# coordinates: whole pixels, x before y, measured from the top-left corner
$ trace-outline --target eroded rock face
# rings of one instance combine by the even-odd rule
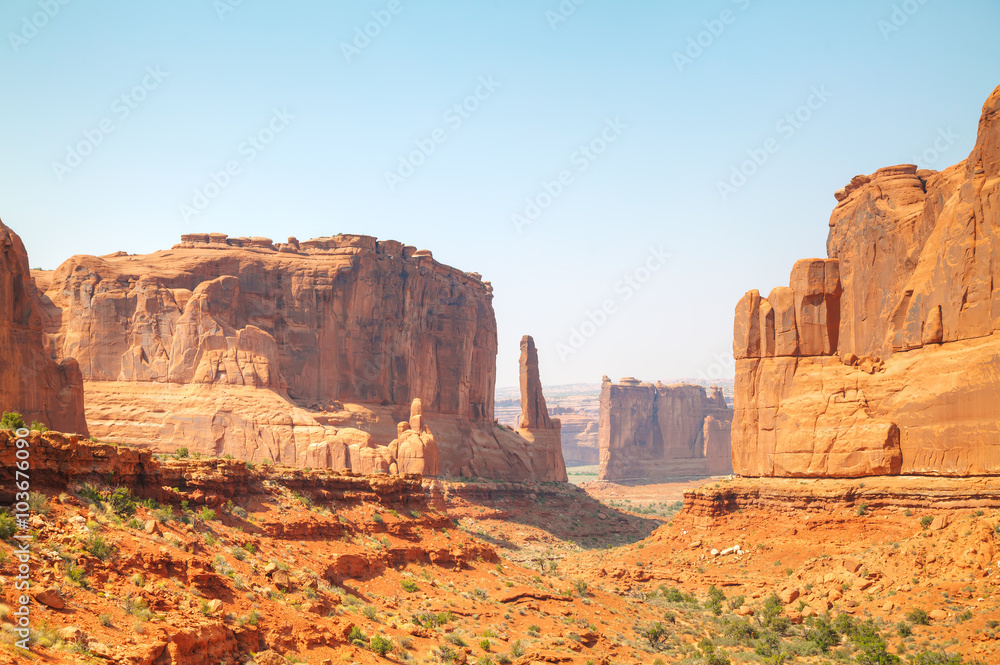
[[[559,481],[566,481],[567,477],[561,443],[561,423],[559,419],[550,418],[543,394],[539,375],[537,351],[532,337],[524,335],[520,344],[521,352],[519,362],[519,369],[522,413],[517,433],[529,442],[529,449],[533,467],[548,469],[548,476],[544,480]]]
[[[21,239],[0,221],[0,354],[0,410],[20,413],[28,424],[37,421],[53,429],[88,434],[84,414],[83,381],[78,364],[70,358],[57,363],[47,352],[41,317],[41,304],[30,274],[27,254]]]
[[[827,245],[828,258],[796,262],[787,288],[776,289],[765,299],[752,290],[737,304],[734,328],[734,354],[737,360],[733,450],[735,472],[750,476],[820,476],[847,477],[888,474],[978,475],[1000,473],[1000,268],[1000,91],[998,87],[984,105],[976,146],[966,160],[941,172],[919,170],[911,164],[884,168],[869,176],[859,176],[837,193]]]
[[[530,443],[492,423],[497,341],[491,286],[478,276],[437,263],[428,251],[366,236],[348,235],[276,244],[265,238],[230,238],[223,234],[188,234],[170,250],[143,255],[74,256],[53,272],[35,273],[44,294],[48,339],[58,358],[76,358],[90,394],[86,407],[91,430],[102,438],[170,450],[181,448],[257,461],[268,459],[294,465],[381,472],[423,468],[424,473],[496,478],[550,478],[553,469],[535,467]],[[416,399],[417,414],[409,414]]]
[[[599,480],[663,479],[672,477],[725,474],[731,472],[730,430],[733,412],[727,405],[720,389],[715,386],[708,391],[700,385],[682,384],[643,383],[629,376],[614,384],[605,376],[602,384],[599,433],[600,459]]]

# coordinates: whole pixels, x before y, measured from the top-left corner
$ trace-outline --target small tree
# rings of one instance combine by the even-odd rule
[[[0,420],[0,429],[15,430],[26,427],[22,415],[15,412],[4,412]]]

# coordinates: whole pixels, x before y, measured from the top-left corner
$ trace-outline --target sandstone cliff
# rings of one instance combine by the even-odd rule
[[[170,250],[143,255],[74,256],[52,273],[36,273],[46,306],[45,326],[53,352],[60,358],[76,358],[87,387],[87,417],[92,431],[101,438],[171,450],[179,447],[238,458],[371,471],[423,467],[423,472],[474,477],[548,479],[560,469],[538,468],[532,444],[492,423],[497,342],[491,285],[475,273],[466,273],[436,262],[428,251],[366,236],[348,235],[276,244],[265,238],[230,238],[223,234],[188,234]],[[415,457],[436,451],[438,461]]]
[[[624,378],[617,385],[604,377],[601,394],[599,435],[600,457],[599,480],[663,479],[672,477],[726,474],[731,472],[730,429],[733,411],[727,406],[720,389],[713,387],[709,393],[702,386],[687,384],[670,385],[642,383],[631,377]]]
[[[77,362],[69,358],[58,364],[47,354],[40,313],[41,305],[29,272],[27,253],[21,239],[0,221],[0,348],[4,352],[0,369],[0,411],[20,412],[27,424],[37,421],[51,428],[84,434],[88,433],[84,417],[83,382]]]
[[[1000,473],[1000,250],[1000,91],[997,87],[983,108],[975,148],[966,160],[941,172],[919,170],[911,164],[884,168],[869,176],[857,176],[837,194],[827,245],[828,258],[797,261],[788,286],[775,289],[765,298],[750,290],[737,305],[734,328],[734,354],[737,359],[732,461],[737,474],[752,476],[857,476],[887,474],[975,475]]]

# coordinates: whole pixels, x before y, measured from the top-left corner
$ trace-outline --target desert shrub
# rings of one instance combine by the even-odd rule
[[[515,658],[519,658],[525,654],[525,649],[521,641],[522,640],[516,640],[511,646],[510,650],[511,656]]]
[[[216,519],[216,511],[206,506],[202,508],[199,514],[199,518],[203,521],[211,521]]]
[[[23,418],[19,413],[13,412],[4,412],[0,420],[0,429],[15,430],[26,427]]]
[[[668,631],[666,626],[661,622],[655,622],[641,631],[642,637],[646,639],[652,648],[658,649],[668,636]]]
[[[366,647],[369,642],[368,636],[357,626],[352,626],[348,636],[349,642],[357,646]]]
[[[383,523],[384,520],[381,514],[377,513],[375,513],[372,517],[372,521],[375,523]]]
[[[588,597],[588,584],[585,580],[579,579],[573,580],[573,585],[578,594],[582,598]]]
[[[673,603],[685,603],[692,604],[697,602],[693,594],[685,594],[673,587],[667,588],[661,584],[659,591],[665,601]]]
[[[462,636],[457,633],[454,632],[447,634],[446,639],[453,644],[460,647],[466,647],[469,645]]]
[[[90,484],[84,484],[78,492],[78,496],[88,502],[100,506],[103,502],[103,497],[99,490],[94,486]]]
[[[899,636],[903,638],[909,637],[912,633],[912,628],[908,622],[904,621],[899,621],[896,626],[896,631]]]
[[[119,487],[114,490],[108,498],[108,502],[113,512],[120,517],[130,517],[136,513],[136,503],[130,492],[127,488]]]
[[[722,604],[725,599],[725,594],[713,585],[711,585],[708,590],[708,597],[704,603],[705,608],[711,611],[717,616],[721,615],[723,608]]]
[[[860,516],[866,516],[868,512],[868,503],[861,503],[857,510],[857,514]]]
[[[805,632],[805,640],[821,652],[825,653],[832,647],[840,643],[840,636],[828,620],[821,617],[816,617],[811,622],[810,626]]]
[[[758,637],[758,631],[747,619],[737,619],[727,623],[724,633],[726,638],[739,645],[751,645],[753,641]]]
[[[926,611],[920,608],[913,608],[905,616],[906,620],[915,625],[928,625],[930,622],[930,616]]]
[[[492,649],[492,645],[489,639],[484,638],[480,641],[479,645],[482,650],[488,652]]]
[[[7,540],[13,537],[17,533],[18,529],[17,522],[13,515],[5,511],[0,511],[0,539]]]
[[[189,457],[190,452],[187,447],[181,447],[175,452],[175,456],[179,459],[181,458],[185,458]]]
[[[921,653],[913,654],[908,661],[908,665],[963,665],[964,661],[960,654],[951,654],[941,651],[922,651]]]
[[[102,626],[111,627],[113,623],[111,615],[106,613],[104,613],[99,615],[98,619]]]
[[[102,536],[96,535],[90,535],[86,540],[84,544],[84,549],[94,556],[103,561],[107,560],[110,556],[112,552],[112,546],[106,542]]]
[[[390,640],[380,635],[372,636],[369,642],[369,649],[383,657],[392,650],[393,646]]]
[[[873,620],[869,620],[856,626],[851,640],[857,650],[856,659],[860,665],[894,665],[901,662],[899,657],[888,652],[888,646]]]
[[[29,510],[34,513],[43,515],[47,515],[51,510],[51,508],[47,497],[43,494],[36,492],[29,492],[28,502]]]
[[[920,523],[921,527],[925,529],[929,527],[934,520],[933,516],[928,515],[921,518]]]
[[[401,587],[406,591],[412,593],[419,591],[419,587],[415,581],[408,579],[404,579],[401,583]]]

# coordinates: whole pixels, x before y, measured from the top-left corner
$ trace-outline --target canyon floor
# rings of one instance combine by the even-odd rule
[[[198,489],[176,504],[131,498],[112,486],[73,486],[32,495],[32,646],[29,654],[14,646],[17,561],[11,540],[0,543],[4,630],[0,663],[328,663],[593,663],[891,663],[897,654],[901,663],[1000,663],[1000,589],[994,581],[1000,535],[1000,484],[985,480],[869,479],[862,481],[765,481],[724,478],[629,487],[591,482],[593,495],[570,484],[530,484],[350,478],[350,492],[310,492],[310,478],[323,479],[324,472],[305,473],[258,466],[251,474],[255,491],[209,508],[200,504],[206,493]],[[186,472],[184,460],[168,462],[195,486],[205,464]]]

